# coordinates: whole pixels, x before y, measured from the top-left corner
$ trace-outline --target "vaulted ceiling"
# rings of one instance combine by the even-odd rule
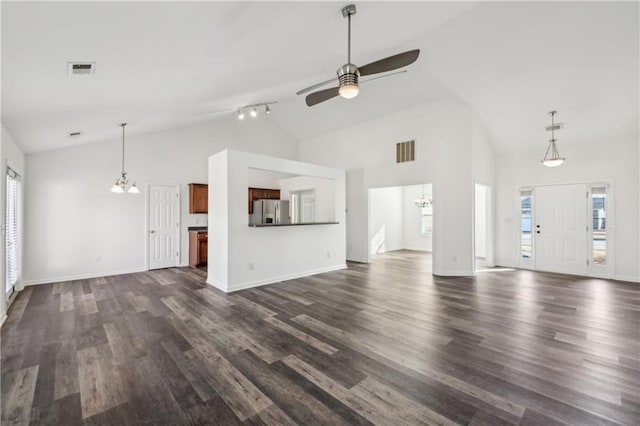
[[[214,120],[233,120],[238,106],[276,100],[268,120],[275,120],[284,131],[301,140],[446,96],[469,104],[481,120],[497,150],[507,151],[545,147],[548,110],[557,109],[565,127],[560,137],[563,144],[602,139],[638,131],[639,79],[638,2],[357,2],[358,11],[352,22],[352,62],[359,65],[408,49],[421,48],[420,58],[403,73],[363,84],[359,96],[351,100],[336,98],[309,109],[296,91],[311,84],[331,78],[346,61],[346,21],[339,12],[344,3],[326,2],[2,2],[2,121],[27,153],[61,148],[119,136],[118,122],[128,121],[128,134],[152,132]],[[66,74],[68,61],[96,61],[96,74],[89,77],[71,77]],[[80,139],[67,139],[67,132],[79,130],[85,132]]]

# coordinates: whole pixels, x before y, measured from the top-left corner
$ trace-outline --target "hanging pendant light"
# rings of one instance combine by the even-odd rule
[[[128,186],[128,178],[124,168],[125,142],[125,127],[128,123],[121,123],[120,125],[122,128],[122,165],[121,174],[111,189],[111,192],[118,193],[122,193],[127,192],[135,194],[141,193],[140,192],[135,182],[133,184],[129,189]]]
[[[547,127],[547,131],[552,131],[552,137],[547,148],[544,158],[541,162],[544,166],[549,167],[557,167],[563,164],[566,158],[560,156],[559,152],[556,145],[555,132],[563,127],[562,123],[555,123],[554,118],[558,111],[552,111],[549,113],[551,116],[551,126]]]
[[[432,200],[431,198],[427,198],[424,193],[424,186],[423,184],[422,191],[422,196],[423,197],[414,199],[414,205],[417,207],[421,208],[428,207],[432,204]]]

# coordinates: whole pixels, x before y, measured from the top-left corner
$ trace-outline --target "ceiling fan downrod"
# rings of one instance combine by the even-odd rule
[[[351,63],[351,16],[356,14],[356,7],[353,3],[344,7],[342,10],[343,17],[348,18],[348,59],[346,64],[339,68],[337,72],[339,83],[339,92],[340,96],[349,99],[358,95],[359,91],[359,86],[358,81],[360,74],[358,67]]]

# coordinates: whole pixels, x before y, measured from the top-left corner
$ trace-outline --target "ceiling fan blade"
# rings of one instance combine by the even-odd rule
[[[330,83],[334,82],[337,80],[335,77],[331,79],[320,83],[318,83],[303,89],[296,92],[296,95],[300,95],[309,92],[326,85]]]
[[[368,64],[361,67],[359,66],[360,76],[370,75],[394,70],[408,65],[416,61],[421,50],[417,49],[413,50],[391,56]]]
[[[306,97],[306,104],[310,107],[330,99],[339,95],[339,87],[334,87],[332,88],[326,89],[312,93]]]
[[[406,70],[401,70],[395,72],[378,76],[369,78],[365,80],[361,80],[360,83],[360,84],[383,78],[396,75],[398,74],[405,73],[408,71]]]

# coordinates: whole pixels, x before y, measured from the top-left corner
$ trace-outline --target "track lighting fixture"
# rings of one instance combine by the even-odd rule
[[[241,120],[245,118],[245,112],[248,112],[251,117],[255,118],[262,114],[271,114],[271,110],[270,105],[278,103],[277,101],[271,101],[273,102],[268,102],[249,105],[244,106],[237,108],[238,119]]]

